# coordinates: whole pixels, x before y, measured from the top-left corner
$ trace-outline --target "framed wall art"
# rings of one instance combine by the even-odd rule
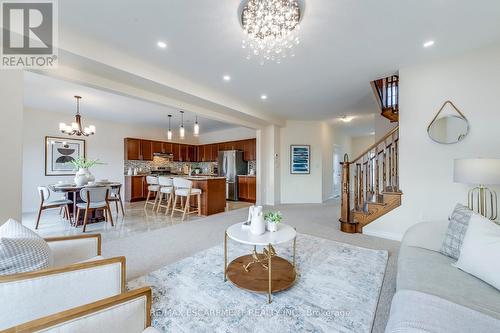
[[[45,176],[56,176],[75,175],[76,172],[70,162],[80,157],[85,157],[85,140],[81,139],[65,138],[46,136],[45,139]]]
[[[310,174],[310,145],[290,145],[290,174]]]

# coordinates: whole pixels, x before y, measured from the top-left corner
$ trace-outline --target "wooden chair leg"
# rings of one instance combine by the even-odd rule
[[[173,217],[175,210],[175,209],[177,202],[178,197],[179,196],[175,195],[172,209],[171,216],[172,217]]]
[[[145,210],[147,207],[148,202],[149,204],[150,194],[151,196],[151,191],[148,190],[148,192],[146,200],[144,207]]]
[[[118,216],[119,212],[118,201],[115,201],[115,204],[117,216]]]
[[[80,208],[77,208],[77,210],[75,220],[75,226],[79,225],[78,224],[78,223],[80,216]]]
[[[106,208],[108,212],[109,219],[111,223],[112,227],[114,227],[114,224],[112,216],[111,209],[109,203],[110,202],[106,202]]]
[[[201,216],[201,195],[199,194],[197,194],[197,202],[198,216]]]
[[[60,207],[59,215],[61,215],[63,212],[63,206]]]
[[[39,224],[41,216],[41,215],[43,208],[41,205],[39,208],[36,224],[35,229],[38,229]]]
[[[160,211],[162,199],[163,198],[163,194],[162,192],[158,192],[158,197],[159,201],[157,207],[157,214]]]
[[[66,205],[64,206],[66,213],[66,214],[71,225],[72,224],[73,224],[71,216],[69,209],[70,208]]]
[[[86,230],[86,227],[88,219],[88,214],[90,209],[88,207],[87,209],[86,207],[84,216],[83,229],[84,234]]]
[[[172,203],[172,198],[173,194],[171,193],[169,194],[167,194],[167,204],[165,214],[166,215],[168,214],[170,207]]]
[[[190,215],[189,214],[190,202],[190,197],[189,194],[186,198],[184,207],[184,211],[182,217],[182,221],[186,220],[185,219],[186,214]]]
[[[155,211],[155,207],[160,204],[159,197],[160,199],[160,192],[158,191],[159,192],[155,192],[155,200],[154,202],[152,211],[154,212]]]
[[[123,217],[125,215],[124,213],[124,209],[122,200],[120,194],[118,197],[120,206],[121,208],[122,213]]]

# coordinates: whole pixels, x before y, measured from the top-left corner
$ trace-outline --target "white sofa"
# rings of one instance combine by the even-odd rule
[[[11,275],[0,276],[0,330],[52,314],[105,298],[117,295],[125,291],[125,257],[118,257],[106,259],[101,257],[101,236],[89,234],[73,236],[52,238],[46,238],[54,256],[54,266],[48,269]]]
[[[500,291],[479,279],[453,266],[454,260],[444,255],[439,252],[448,227],[448,220],[440,221],[419,223],[408,230],[403,238],[399,254],[396,293],[392,302],[390,317],[386,329],[386,333],[399,332],[437,332],[500,332]]]
[[[148,286],[92,303],[68,310],[13,327],[5,333],[24,332],[85,333],[89,332],[96,333],[108,333],[112,332],[129,333],[149,333],[160,332],[150,326],[151,322],[150,314],[151,308],[151,290]]]

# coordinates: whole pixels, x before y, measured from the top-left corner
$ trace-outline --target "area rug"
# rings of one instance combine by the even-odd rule
[[[367,249],[303,234],[297,234],[297,281],[290,289],[273,295],[273,303],[267,304],[267,295],[248,292],[238,288],[228,281],[223,283],[223,244],[219,245],[167,266],[129,282],[127,288],[133,289],[143,286],[151,286],[153,291],[152,326],[167,332],[349,332],[362,333],[371,331],[388,258],[387,251]],[[228,245],[228,260],[250,253],[252,248],[229,240]],[[284,258],[291,258],[292,244],[276,246],[277,254]]]

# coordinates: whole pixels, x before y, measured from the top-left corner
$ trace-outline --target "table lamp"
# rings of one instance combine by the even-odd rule
[[[487,159],[478,158],[474,159],[454,159],[454,182],[474,185],[478,185],[468,192],[468,205],[470,209],[492,220],[496,219],[498,215],[498,210],[497,195],[495,191],[486,187],[486,185],[496,185],[500,184],[500,159]]]

